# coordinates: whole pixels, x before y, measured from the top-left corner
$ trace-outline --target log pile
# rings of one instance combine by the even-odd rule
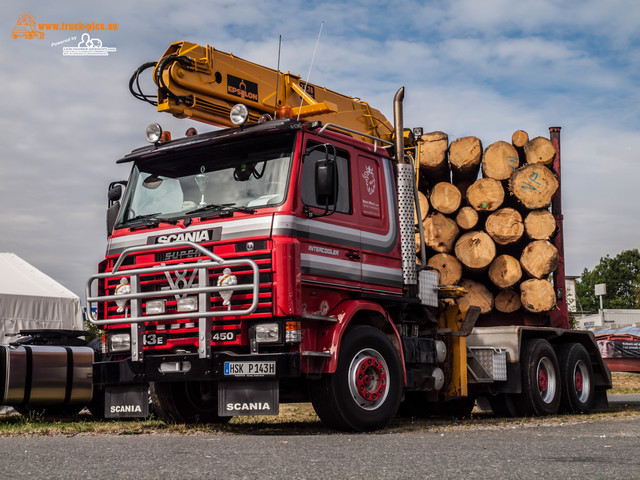
[[[519,130],[512,134],[511,142],[499,141],[491,144],[483,150],[482,143],[477,137],[461,137],[449,144],[447,134],[440,132],[425,133],[418,142],[420,199],[429,267],[439,271],[441,284],[458,284],[469,292],[461,300],[461,304],[478,305],[484,315],[491,312],[513,313],[521,310],[533,313],[549,312],[555,308],[555,291],[549,277],[558,266],[558,251],[551,241],[557,229],[556,220],[550,210],[550,203],[559,186],[559,182],[551,167],[557,151],[552,142],[544,137],[530,138],[526,131]],[[421,246],[417,235],[416,250]]]

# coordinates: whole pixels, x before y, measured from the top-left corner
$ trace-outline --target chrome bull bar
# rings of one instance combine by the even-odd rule
[[[111,272],[95,274],[89,277],[86,286],[86,295],[87,307],[90,312],[93,304],[106,301],[129,300],[130,317],[114,319],[94,319],[89,315],[89,321],[96,325],[131,323],[131,349],[132,361],[143,361],[143,337],[141,323],[181,319],[185,318],[187,312],[142,316],[142,300],[171,296],[179,296],[190,294],[198,294],[198,310],[191,313],[198,318],[198,352],[200,358],[211,358],[212,317],[249,315],[257,309],[259,297],[259,268],[252,259],[225,260],[197,244],[190,242],[178,242],[170,244],[171,248],[187,247],[196,250],[211,261],[202,261],[133,269],[119,271],[128,255],[140,252],[151,252],[155,250],[166,249],[168,245],[147,245],[128,248],[122,252]],[[140,275],[192,270],[197,271],[198,285],[194,287],[175,288],[175,284],[168,289],[141,293]],[[253,272],[253,281],[249,283],[216,286],[209,284],[209,268],[221,268],[235,266],[249,266]],[[230,291],[250,290],[252,294],[252,303],[248,308],[223,310],[211,311],[208,294]],[[93,283],[98,280],[124,277],[129,279],[130,293],[95,296],[91,294]]]

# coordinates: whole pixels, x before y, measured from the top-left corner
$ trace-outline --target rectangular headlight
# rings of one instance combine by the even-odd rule
[[[116,334],[112,334],[108,336],[108,352],[110,353],[121,352],[130,350],[131,346],[130,337],[130,333],[120,333]]]
[[[166,302],[163,298],[159,300],[151,300],[146,302],[146,315],[153,315],[164,314],[166,310]]]
[[[189,296],[187,297],[179,298],[177,302],[177,308],[178,312],[192,312],[198,310],[198,298],[195,296]]]
[[[279,342],[279,327],[278,323],[264,323],[255,325],[255,338],[257,343],[274,343]]]

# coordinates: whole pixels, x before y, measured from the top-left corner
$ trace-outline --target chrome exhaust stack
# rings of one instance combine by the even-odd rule
[[[410,160],[404,156],[403,102],[404,94],[404,87],[400,87],[394,98],[394,142],[396,154],[397,172],[397,189],[400,235],[401,233],[401,248],[403,279],[404,287],[417,286],[417,279],[415,253],[414,208],[414,189],[415,185],[413,167]]]

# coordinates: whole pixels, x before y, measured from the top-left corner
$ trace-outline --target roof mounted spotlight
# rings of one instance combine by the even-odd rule
[[[421,127],[414,127],[413,130],[413,134],[416,139],[419,139],[423,134],[423,128]]]
[[[149,143],[157,144],[161,140],[163,131],[160,125],[156,123],[151,123],[146,129],[146,138]]]
[[[237,104],[233,106],[230,112],[230,119],[233,124],[237,126],[242,126],[247,122],[249,115],[248,109],[245,105],[241,104]]]

